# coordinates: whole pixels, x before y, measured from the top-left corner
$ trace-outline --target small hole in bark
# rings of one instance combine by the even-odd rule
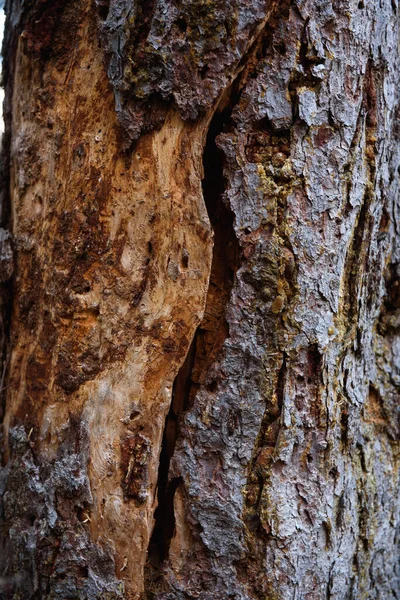
[[[185,33],[187,30],[187,24],[185,20],[186,19],[180,18],[176,21],[176,24],[178,28],[181,33]]]
[[[87,578],[88,576],[89,571],[87,566],[82,566],[78,567],[79,576],[82,578]]]
[[[338,474],[338,470],[336,466],[335,466],[330,469],[329,474],[333,479],[337,479],[339,472]]]
[[[363,1],[360,1],[358,4],[358,8],[360,9],[364,9],[365,6]]]
[[[100,19],[100,20],[104,21],[106,20],[108,16],[109,8],[108,2],[101,2],[97,4],[97,12]]]
[[[35,522],[36,518],[36,516],[32,514],[29,514],[27,517],[28,520],[30,525],[33,526]]]
[[[284,42],[283,41],[279,43],[276,48],[279,54],[282,55],[282,56],[286,54],[286,46]]]
[[[89,510],[87,506],[83,508],[79,508],[77,513],[78,519],[81,522],[88,522]]]
[[[206,389],[212,393],[213,393],[217,390],[218,386],[218,385],[216,381],[212,381],[211,383],[206,386]]]
[[[182,268],[187,269],[189,265],[189,254],[184,250],[182,254],[181,264]]]
[[[209,67],[208,65],[204,65],[201,69],[200,71],[200,75],[201,79],[205,79],[209,71]]]

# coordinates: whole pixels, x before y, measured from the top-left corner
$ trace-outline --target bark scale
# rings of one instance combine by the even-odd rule
[[[4,465],[1,479],[4,598],[232,598],[243,600],[262,598],[396,598],[400,596],[399,522],[400,253],[398,227],[399,119],[398,3],[394,0],[368,3],[345,0],[226,1],[194,0],[33,2],[26,6],[12,0],[7,3],[6,71],[6,129],[3,152],[2,260]]]

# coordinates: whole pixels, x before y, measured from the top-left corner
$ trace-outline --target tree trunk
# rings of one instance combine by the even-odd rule
[[[199,599],[204,600],[400,598],[399,411],[400,369],[399,96],[400,56],[397,0],[180,0],[7,0],[5,55],[5,134],[3,140],[3,189],[0,269],[2,314],[3,467],[0,482],[3,548],[0,593],[3,599]]]

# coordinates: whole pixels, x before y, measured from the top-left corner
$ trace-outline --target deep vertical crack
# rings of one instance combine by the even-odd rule
[[[202,183],[204,200],[214,233],[213,257],[204,317],[196,332],[185,361],[180,369],[174,382],[170,409],[166,418],[161,451],[157,486],[158,506],[155,512],[155,523],[148,550],[148,559],[146,579],[149,599],[162,581],[162,568],[168,558],[170,543],[174,533],[175,521],[173,505],[175,491],[180,481],[180,478],[169,479],[169,466],[180,430],[180,424],[183,413],[190,409],[200,385],[206,383],[208,389],[213,391],[213,383],[205,380],[210,367],[218,355],[229,332],[225,314],[239,260],[239,246],[233,228],[233,215],[224,201],[223,154],[216,144],[216,139],[221,132],[225,130],[230,118],[230,110],[225,108],[222,112],[216,113],[210,125],[203,156],[204,178]]]

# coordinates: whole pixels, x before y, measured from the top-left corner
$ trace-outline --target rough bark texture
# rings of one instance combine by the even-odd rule
[[[341,0],[110,0],[8,0],[5,46],[6,130],[3,142],[3,196],[0,237],[1,324],[4,464],[0,481],[2,529],[2,598],[237,599],[324,599],[400,598],[399,526],[400,250],[399,218],[400,119],[398,2]]]

